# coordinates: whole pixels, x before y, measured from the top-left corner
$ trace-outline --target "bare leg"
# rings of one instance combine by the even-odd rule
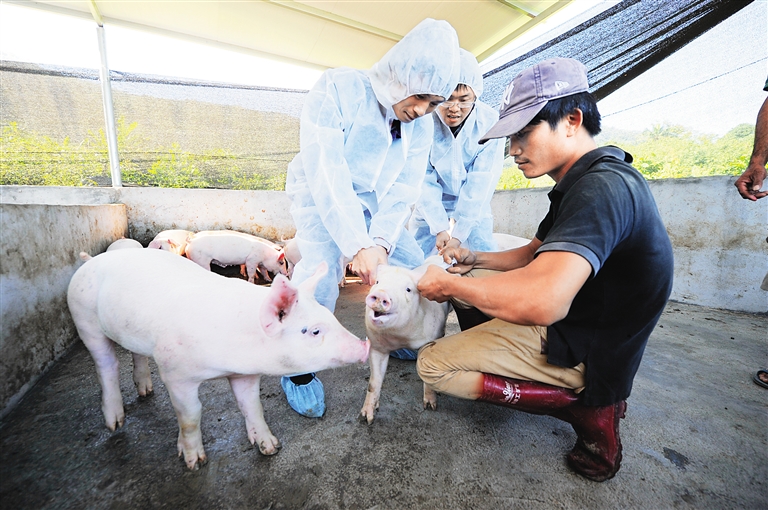
[[[265,455],[275,455],[281,446],[279,441],[271,432],[264,419],[263,412],[263,407],[260,400],[260,375],[250,375],[248,376],[232,376],[228,378],[242,414],[245,418],[248,437],[251,443],[257,445],[261,453]]]

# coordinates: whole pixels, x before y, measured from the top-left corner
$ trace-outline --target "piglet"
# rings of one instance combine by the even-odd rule
[[[368,356],[370,343],[359,339],[344,328],[329,311],[314,300],[314,288],[328,268],[324,265],[309,279],[297,287],[280,274],[270,287],[252,286],[240,279],[225,278],[205,270],[187,259],[159,250],[119,250],[91,258],[76,271],[68,287],[68,305],[79,335],[93,357],[102,390],[102,409],[107,427],[112,431],[124,424],[124,412],[119,383],[118,360],[115,354],[115,342],[131,351],[134,358],[133,378],[141,396],[153,390],[147,359],[153,356],[161,379],[168,390],[179,421],[178,450],[191,470],[207,462],[200,429],[201,409],[197,391],[202,381],[224,377],[228,379],[245,420],[248,438],[265,455],[276,454],[280,444],[264,420],[259,394],[261,376],[307,373],[354,363],[364,363]]]
[[[159,233],[155,236],[153,240],[149,243],[148,248],[166,250],[178,255],[184,255],[188,237],[193,235],[192,231],[177,229],[172,230],[166,230]]]
[[[431,263],[440,264],[443,260],[438,256],[430,257],[424,265],[412,270],[391,266],[378,266],[377,281],[371,288],[366,298],[365,321],[367,336],[371,343],[370,360],[370,376],[365,401],[360,413],[360,421],[374,422],[374,412],[378,409],[381,389],[389,358],[389,352],[402,348],[417,349],[428,343],[444,336],[446,318],[449,311],[449,304],[431,301],[421,296],[417,289],[418,281]],[[423,404],[424,408],[436,409],[437,403],[436,393],[424,384]]]
[[[249,283],[254,283],[257,270],[266,281],[272,281],[268,273],[287,275],[287,271],[284,254],[280,247],[255,236],[235,231],[205,231],[193,235],[188,241],[185,251],[186,257],[209,271],[211,263],[223,266],[234,265],[244,265]]]

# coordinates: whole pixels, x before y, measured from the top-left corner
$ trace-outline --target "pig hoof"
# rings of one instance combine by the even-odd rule
[[[119,417],[114,417],[110,420],[109,418],[106,422],[107,427],[111,432],[115,432],[117,429],[122,427],[124,423],[124,416]]]
[[[258,443],[258,447],[261,454],[269,456],[277,454],[282,445],[280,443],[276,438],[272,437]]]
[[[374,414],[373,412],[367,413],[364,409],[360,414],[358,418],[361,423],[365,423],[369,425],[374,421]]]
[[[423,405],[423,407],[426,411],[427,409],[431,410],[437,410],[437,403],[435,402],[431,402],[425,401]]]
[[[147,388],[145,389],[139,389],[138,392],[139,396],[143,398],[150,397],[154,394],[154,392],[152,388]]]

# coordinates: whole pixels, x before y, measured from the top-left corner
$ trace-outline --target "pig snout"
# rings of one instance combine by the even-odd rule
[[[382,290],[372,290],[366,298],[366,306],[374,312],[374,316],[378,316],[389,312],[392,306],[392,301],[387,293]]]

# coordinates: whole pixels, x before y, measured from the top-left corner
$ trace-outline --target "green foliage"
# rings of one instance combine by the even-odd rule
[[[287,163],[294,154],[236,155],[221,149],[192,153],[184,151],[175,143],[170,147],[149,149],[150,143],[136,134],[137,123],[126,123],[122,118],[117,121],[118,150],[123,184],[150,187],[284,190]],[[90,131],[80,144],[73,146],[68,138],[59,141],[20,129],[17,123],[12,122],[2,128],[0,143],[0,185],[82,186],[109,185],[111,181],[107,143],[104,131]]]
[[[149,149],[150,143],[136,134],[137,124],[118,119],[118,144],[123,184],[128,185],[179,188],[206,188],[284,190],[287,163],[294,154],[280,152],[253,155],[233,154],[221,149],[193,153],[184,151],[178,145]],[[658,125],[642,132],[607,129],[598,139],[600,145],[617,145],[634,156],[634,165],[647,179],[691,177],[740,174],[748,163],[754,138],[754,127],[743,123],[719,138],[709,135],[696,135],[680,126]],[[90,186],[110,184],[110,171],[106,138],[103,130],[88,132],[84,140],[74,145],[68,137],[59,141],[20,129],[15,121],[3,126],[0,141],[0,185]],[[502,175],[497,186],[499,190],[552,186],[553,182],[547,175],[530,181],[517,168],[511,158],[506,158]]]
[[[648,179],[695,177],[718,175],[739,175],[745,168],[750,157],[754,138],[754,127],[748,124],[738,125],[720,138],[709,135],[694,134],[681,126],[661,124],[630,137],[626,131],[613,134],[610,130],[600,136],[600,145],[617,145],[634,156],[634,166]]]

